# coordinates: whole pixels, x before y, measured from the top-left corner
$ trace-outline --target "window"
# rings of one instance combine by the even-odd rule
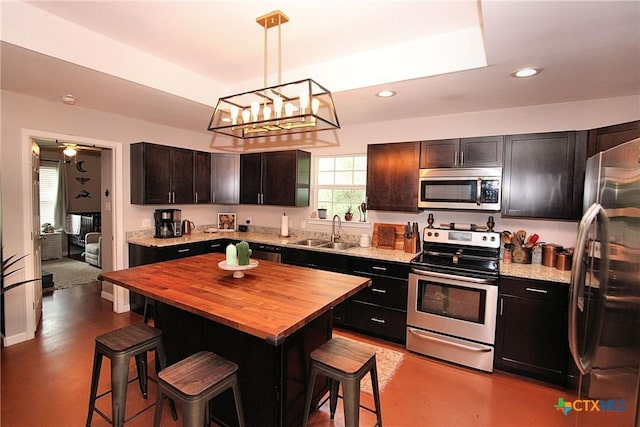
[[[40,219],[41,225],[48,223],[59,226],[62,224],[55,224],[55,214],[58,196],[58,186],[59,178],[58,176],[59,166],[57,162],[40,163],[40,169],[39,173],[40,181]]]
[[[349,209],[354,214],[354,219],[358,219],[359,212],[358,207],[365,200],[366,194],[366,175],[367,159],[365,154],[360,155],[340,156],[327,157],[323,156],[317,158],[316,195],[316,208],[327,208],[327,218],[331,218],[336,214],[343,216]]]

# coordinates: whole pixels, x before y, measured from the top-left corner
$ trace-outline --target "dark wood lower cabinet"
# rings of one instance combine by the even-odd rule
[[[277,345],[163,303],[157,303],[156,326],[162,330],[168,364],[172,364],[199,351],[208,350],[238,364],[238,372],[246,426],[300,426],[304,409],[306,385],[310,361],[310,353],[330,339],[332,335],[331,311],[316,319]],[[237,425],[233,395],[227,390],[214,400],[212,415],[226,425]],[[325,377],[318,377],[314,390],[313,405],[317,404],[329,387]]]
[[[495,368],[564,386],[566,384],[569,362],[569,353],[567,333],[568,311],[568,286],[564,284],[508,278],[502,278],[500,284],[497,325],[496,330]]]
[[[316,251],[303,250],[284,247],[282,251],[282,262],[289,264],[367,277],[372,280],[372,285],[333,309],[333,317],[334,325],[403,344],[406,339],[406,313],[409,265],[404,264]]]

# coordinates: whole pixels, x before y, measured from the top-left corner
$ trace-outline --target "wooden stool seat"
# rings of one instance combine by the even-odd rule
[[[214,398],[229,388],[233,390],[239,426],[244,426],[244,420],[237,372],[238,365],[211,352],[202,351],[172,365],[161,371],[158,375],[159,392],[154,420],[154,426],[159,427],[161,419],[162,403],[164,394],[183,403],[183,426],[200,427],[209,423],[208,403]]]
[[[337,403],[339,385],[342,383],[345,420],[345,427],[359,427],[359,409],[362,407],[376,414],[377,418],[376,426],[382,427],[382,422],[375,350],[356,342],[338,337],[334,337],[311,353],[311,364],[308,382],[304,416],[302,425],[306,426],[308,418],[316,375],[321,374],[329,378],[330,392],[330,418],[334,419]],[[370,373],[374,399],[375,410],[360,406],[360,382],[365,375]]]
[[[127,421],[153,406],[152,404],[125,420],[126,393],[128,384],[133,381],[138,380],[143,398],[147,398],[148,371],[147,366],[147,351],[156,351],[156,358],[161,368],[166,367],[166,362],[161,331],[146,324],[134,324],[99,335],[95,340],[94,360],[88,413],[86,427],[90,426],[92,421],[93,413],[96,412],[110,424],[120,427]],[[111,389],[97,396],[97,391],[103,357],[108,357],[111,361]],[[110,393],[112,394],[112,417],[110,418],[95,406],[97,399]],[[135,356],[137,373],[137,377],[129,382],[129,359]],[[172,411],[175,419],[177,419],[175,408],[172,402]]]

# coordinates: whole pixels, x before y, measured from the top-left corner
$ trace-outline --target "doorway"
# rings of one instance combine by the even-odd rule
[[[101,200],[102,186],[102,157],[110,154],[111,149],[79,144],[71,144],[58,140],[34,139],[40,148],[40,165],[39,176],[40,198],[40,230],[41,259],[43,294],[49,295],[56,290],[96,281],[102,266],[102,232],[101,228],[102,212]],[[105,168],[110,170],[111,164],[105,161]]]
[[[121,143],[47,132],[23,129],[22,136],[25,160],[31,158],[31,142],[38,139],[47,140],[59,140],[89,147],[99,147],[107,153],[101,161],[101,169],[102,183],[100,191],[103,241],[102,242],[102,271],[124,268],[124,237],[122,187],[123,149]],[[25,303],[27,310],[26,326],[24,339],[17,339],[14,343],[33,338],[37,329],[40,312],[36,312],[36,302],[42,295],[42,288],[39,284],[26,289]],[[101,296],[113,302],[114,311],[121,312],[128,310],[128,304],[122,303],[129,297],[109,284],[103,284]],[[24,168],[22,182],[24,191],[32,196],[26,200],[25,211],[31,213],[32,219],[35,213],[39,211],[39,206],[33,202],[33,196],[34,189],[31,168]],[[28,259],[33,260],[25,265],[25,277],[36,277],[41,262],[39,253],[34,253],[33,248]],[[35,220],[31,219],[31,228],[25,226],[24,235],[24,248],[32,248],[34,239],[32,231]]]

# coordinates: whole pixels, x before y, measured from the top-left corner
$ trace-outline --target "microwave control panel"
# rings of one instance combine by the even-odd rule
[[[500,180],[483,180],[481,186],[481,203],[498,203],[500,196]]]

